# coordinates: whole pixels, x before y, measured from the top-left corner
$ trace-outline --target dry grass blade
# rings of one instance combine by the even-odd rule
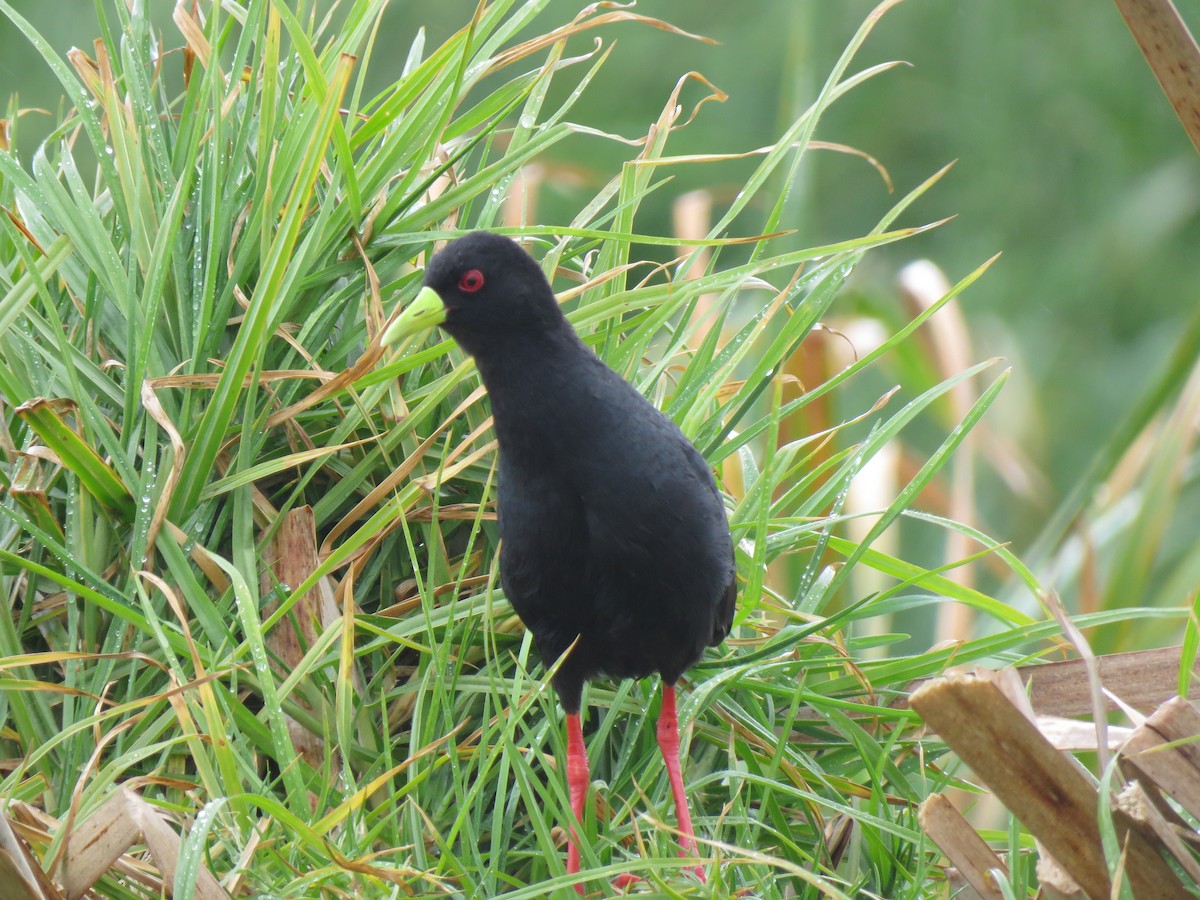
[[[14,832],[5,815],[0,815],[0,900],[56,900],[62,896],[42,869],[38,861],[24,842]]]
[[[642,147],[642,151],[636,159],[630,161],[626,164],[641,167],[653,167],[661,161],[662,139],[672,132],[683,128],[693,121],[703,105],[711,101],[724,103],[729,97],[700,73],[691,70],[679,78],[658,118],[650,127],[645,137],[630,139],[584,126],[574,126],[574,130],[581,134],[599,135],[632,147]],[[678,123],[684,109],[678,100],[685,85],[692,80],[699,82],[710,91],[693,105],[686,119]],[[723,244],[740,242],[752,243],[774,234],[749,238],[729,239],[702,243]]]
[[[146,555],[150,558],[156,539],[165,519],[175,487],[178,482],[182,468],[186,451],[184,443],[178,431],[164,409],[149,382],[143,382],[141,393],[142,402],[147,412],[168,435],[171,448],[171,463],[169,472],[161,492],[159,502],[154,511],[146,539]]]
[[[1106,769],[1109,761],[1107,732],[1108,722],[1105,715],[1106,703],[1099,667],[1096,657],[1086,639],[1073,621],[1057,595],[1053,593],[1048,593],[1041,596],[1042,603],[1053,615],[1062,627],[1065,636],[1071,643],[1080,657],[1086,674],[1091,703],[1090,709],[1096,732],[1096,740],[1100,769]]]
[[[709,163],[743,159],[758,156],[764,156],[776,150],[776,146],[772,145],[741,152],[694,154],[667,156],[646,160],[639,160],[638,165],[657,167],[693,163]],[[859,157],[865,161],[876,170],[884,182],[888,193],[893,193],[894,186],[889,172],[879,160],[864,151],[857,148],[834,142],[811,140],[802,146],[810,149],[831,151]],[[794,141],[789,147],[798,149],[803,145]]]
[[[699,72],[692,71],[684,74],[677,81],[658,119],[648,133],[643,149],[638,158],[637,163],[642,163],[655,158],[661,151],[661,147],[656,147],[656,138],[660,138],[676,129],[685,127],[693,121],[702,106],[710,101],[724,103],[727,99],[727,95],[713,84]],[[686,120],[681,124],[677,124],[682,111],[680,96],[686,84],[692,80],[697,81],[710,91],[694,104]]]
[[[1195,147],[1200,151],[1200,50],[1171,0],[1116,0],[1116,5]]]
[[[380,344],[381,331],[373,337],[361,356],[352,367],[341,372],[326,380],[313,392],[286,408],[271,415],[266,424],[267,428],[272,428],[344,389],[372,371],[383,356],[383,350]],[[400,308],[399,304],[393,315],[398,315]]]
[[[492,453],[498,445],[496,440],[488,441],[461,459],[458,459],[464,449],[470,446],[477,437],[487,432],[491,425],[490,417],[460,444],[443,460],[440,468],[435,472],[413,479],[414,483],[431,492],[444,482],[449,480]]]
[[[6,207],[0,205],[0,208],[25,239],[36,249],[41,256],[47,256],[47,253],[23,222],[20,217]],[[7,125],[7,120],[0,120],[0,149],[7,151],[6,141]],[[25,110],[21,112],[27,112],[32,110]]]
[[[242,388],[249,388],[256,384],[263,385],[284,381],[302,379],[312,379],[328,381],[336,377],[336,373],[301,369],[302,370],[268,370],[247,374],[242,383]],[[222,376],[210,373],[204,374],[170,375],[147,379],[146,383],[155,388],[214,389]],[[222,364],[222,360],[208,360],[213,365],[219,368]]]
[[[491,61],[488,72],[498,71],[517,61],[554,44],[598,27],[618,22],[634,22],[660,29],[677,35],[706,43],[715,43],[712,39],[686,31],[661,20],[620,9],[593,16],[596,9],[615,5],[607,3],[594,3],[583,9],[572,22],[497,54]]]
[[[70,833],[66,842],[67,850],[62,862],[62,874],[68,898],[79,898],[93,886],[112,866],[121,855],[140,839],[139,829],[127,807],[128,803],[126,795],[124,790],[113,797]]]
[[[1035,721],[1039,730],[1057,750],[1075,752],[1096,752],[1098,748],[1098,739],[1097,730],[1091,722],[1048,716],[1036,716]],[[1134,730],[1128,727],[1109,725],[1105,734],[1106,742],[1105,749],[1109,751],[1118,751],[1132,735]]]
[[[148,582],[165,596],[178,621],[189,651],[193,667],[198,677],[203,677],[207,674],[204,664],[192,635],[186,610],[177,594],[166,581],[154,574],[143,570],[138,573],[139,577]]]
[[[180,0],[176,4],[172,16],[175,23],[186,42],[189,61],[198,59],[203,67],[208,68],[211,53],[211,47],[204,33],[203,25],[197,20],[198,14],[194,0],[189,11],[187,0]]]
[[[0,850],[0,900],[43,900],[43,894],[30,885],[17,861],[6,850]]]
[[[322,543],[321,554],[323,558],[329,556],[337,545],[338,539],[358,520],[374,511],[386,496],[408,480],[412,472],[445,431],[455,420],[484,396],[484,388],[478,387],[424,440],[409,455],[400,465],[396,467],[332,528]]]

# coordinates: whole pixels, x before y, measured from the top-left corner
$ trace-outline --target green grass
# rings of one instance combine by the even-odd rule
[[[925,795],[956,781],[939,745],[919,740],[915,714],[889,703],[912,681],[954,664],[1023,662],[1061,645],[1059,625],[1036,603],[1038,580],[999,543],[922,508],[1007,378],[993,361],[943,379],[919,371],[894,395],[886,363],[908,354],[913,332],[984,272],[981,264],[935,306],[895,328],[877,348],[797,391],[794,371],[864,255],[932,228],[905,215],[941,174],[908,188],[870,231],[824,247],[798,247],[787,233],[786,191],[826,109],[889,68],[852,69],[873,22],[860,30],[805,112],[768,151],[708,233],[673,257],[676,237],[639,233],[638,206],[671,188],[671,170],[699,162],[672,152],[676,97],[623,165],[561,225],[503,225],[515,176],[560,141],[610,141],[600,124],[572,122],[572,104],[606,59],[587,34],[614,12],[597,10],[556,32],[534,2],[494,1],[440,47],[381,48],[374,42],[384,0],[347,1],[331,20],[275,2],[210,6],[161,38],[122,3],[99,4],[101,44],[64,62],[1,0],[0,9],[46,57],[73,108],[29,156],[0,152],[0,382],[5,420],[0,572],[12,615],[0,617],[1,797],[43,810],[53,825],[34,851],[47,868],[69,850],[70,830],[126,783],[188,829],[179,872],[205,865],[227,885],[270,896],[571,896],[560,841],[567,815],[560,710],[496,581],[493,446],[472,362],[440,337],[385,355],[377,341],[389,312],[413,293],[435,242],[472,228],[495,228],[528,241],[562,292],[569,317],[595,350],[674,417],[715,466],[726,490],[742,586],[734,637],[689,674],[683,695],[688,787],[711,877],[702,890],[681,873],[670,824],[670,793],[651,727],[658,701],[652,683],[591,684],[586,729],[594,781],[583,861],[598,895],[617,872],[634,871],[657,896],[929,896],[943,890],[939,855],[917,828],[915,809]],[[927,449],[883,509],[855,509],[846,488],[877,454],[919,429]],[[281,584],[268,573],[269,544],[288,512],[312,508],[322,558],[300,584]],[[339,613],[297,660],[273,661],[269,631],[294,628],[303,595],[321,582],[333,588]],[[968,536],[977,555],[922,566],[876,541],[886,532]],[[977,636],[936,648],[920,634],[927,609],[958,604],[974,610]],[[996,565],[1021,596],[1009,604],[952,576],[978,559]],[[95,888],[108,897],[159,896],[113,869]],[[319,764],[297,756],[287,716],[321,737]],[[947,396],[964,383],[976,392],[960,420],[946,422]],[[864,539],[847,538],[848,524],[875,515]],[[854,587],[868,570],[884,580],[872,594]],[[1186,612],[1144,611],[1178,628]],[[1080,619],[1081,626],[1120,620],[1105,610]],[[366,72],[393,82],[370,94]],[[830,837],[853,821],[845,846]],[[192,895],[184,873],[174,896]]]

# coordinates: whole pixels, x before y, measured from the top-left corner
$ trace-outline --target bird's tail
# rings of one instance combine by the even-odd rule
[[[708,646],[717,646],[727,637],[731,630],[736,606],[736,590],[737,584],[735,575],[731,580],[726,591],[719,602],[714,617],[712,634]]]

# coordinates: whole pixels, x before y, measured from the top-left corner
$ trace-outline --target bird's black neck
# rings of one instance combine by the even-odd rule
[[[516,385],[532,385],[534,393],[541,393],[536,387],[555,374],[579,364],[579,360],[588,358],[591,354],[564,318],[561,328],[521,331],[505,336],[501,351],[496,344],[472,353],[485,386],[492,396],[514,393]]]
[[[513,451],[516,443],[545,441],[545,426],[551,423],[570,429],[573,416],[579,409],[580,399],[573,394],[588,381],[579,374],[596,365],[594,355],[582,342],[567,322],[563,320],[561,329],[530,331],[503,342],[503,353],[482,352],[474,358],[490,397],[495,424],[502,451]],[[531,448],[529,452],[544,452],[549,447]]]

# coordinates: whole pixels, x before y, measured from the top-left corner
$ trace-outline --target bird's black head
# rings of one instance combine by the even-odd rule
[[[510,335],[534,335],[563,328],[564,320],[550,286],[539,265],[518,245],[508,238],[483,231],[468,234],[449,243],[432,258],[426,270],[423,290],[385,334],[383,343],[388,344],[432,324],[439,324],[468,352],[475,355],[491,346],[503,346]]]

